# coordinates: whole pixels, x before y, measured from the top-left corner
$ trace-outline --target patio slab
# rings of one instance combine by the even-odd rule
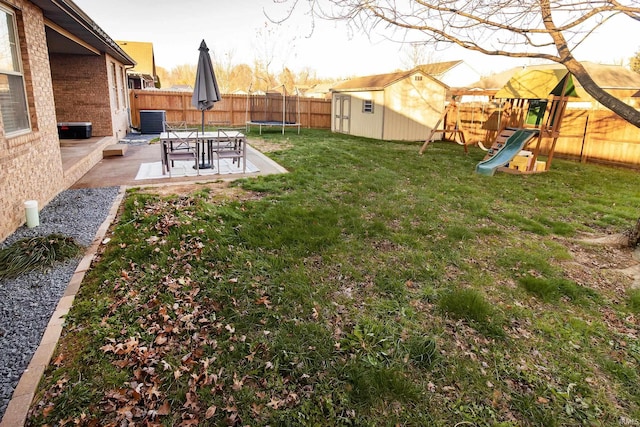
[[[288,172],[284,168],[251,146],[251,140],[248,140],[247,159],[258,168],[259,172],[240,174],[227,174],[200,176],[137,180],[135,178],[142,163],[155,162],[160,161],[161,155],[161,144],[129,145],[127,151],[124,156],[110,157],[105,157],[86,174],[74,183],[70,188],[92,188],[116,186],[137,187],[153,185],[160,185],[183,184],[189,182],[228,181],[246,177],[284,173]]]

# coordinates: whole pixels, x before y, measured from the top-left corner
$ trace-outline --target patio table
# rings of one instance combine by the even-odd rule
[[[169,132],[163,132],[159,135],[162,146],[161,154],[163,167],[168,168],[167,153],[172,142],[179,138],[190,141],[192,140],[201,154],[201,162],[199,166],[200,169],[212,168],[212,155],[222,148],[219,143],[232,139],[237,148],[242,154],[243,165],[246,165],[246,137],[244,133],[236,130],[219,130],[217,131],[200,132],[196,133],[179,131]]]

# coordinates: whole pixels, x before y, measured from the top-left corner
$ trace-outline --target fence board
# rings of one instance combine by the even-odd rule
[[[187,92],[144,90],[130,90],[131,121],[133,127],[140,128],[139,110],[165,110],[167,122],[180,122],[184,121],[192,125],[196,125],[202,123],[202,113],[191,105],[192,92]],[[205,112],[204,117],[205,124],[212,122],[221,123],[228,123],[235,126],[243,126],[247,120],[247,95],[231,95],[223,94],[221,101],[215,103],[214,108]],[[299,98],[300,112],[300,122],[302,127],[311,128],[329,129],[331,125],[331,100],[312,98]],[[260,95],[252,95],[257,99],[262,99]]]

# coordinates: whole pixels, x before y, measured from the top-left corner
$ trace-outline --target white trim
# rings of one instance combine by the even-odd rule
[[[0,71],[0,74],[10,76],[19,76],[22,81],[22,88],[24,99],[24,105],[26,116],[26,127],[7,132],[6,124],[3,123],[3,128],[5,133],[5,137],[12,137],[31,132],[32,130],[31,115],[29,109],[29,100],[26,88],[26,81],[24,72],[23,61],[20,46],[20,35],[17,24],[17,17],[15,11],[1,3],[0,4],[0,12],[4,12],[11,17],[11,26],[12,24],[15,40],[15,53],[19,70],[17,71],[14,70]]]

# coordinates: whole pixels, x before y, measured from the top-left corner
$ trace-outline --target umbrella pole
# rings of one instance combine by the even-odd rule
[[[205,148],[204,144],[200,144],[202,145],[202,152],[201,157],[202,155],[202,160],[200,168],[207,168],[210,166],[209,165],[205,163]],[[204,119],[205,113],[204,115],[204,110],[202,110],[202,133],[204,133]]]

